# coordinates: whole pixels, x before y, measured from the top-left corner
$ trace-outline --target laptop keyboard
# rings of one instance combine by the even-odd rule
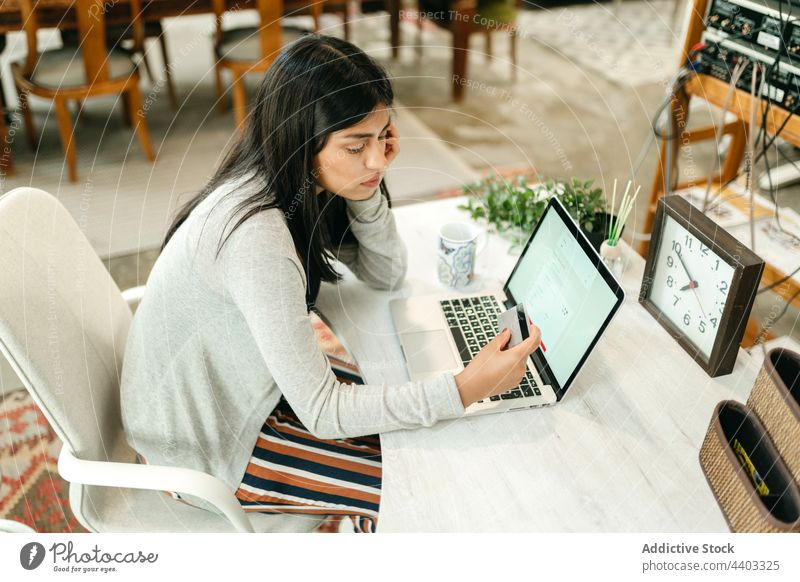
[[[497,319],[503,309],[494,296],[481,296],[443,300],[440,304],[452,335],[458,348],[462,363],[466,366],[479,351],[499,333]],[[528,396],[540,396],[541,392],[528,368],[520,384],[508,392],[489,397],[490,401],[513,399]]]

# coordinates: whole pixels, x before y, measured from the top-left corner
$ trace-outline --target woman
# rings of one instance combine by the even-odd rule
[[[380,497],[381,469],[379,432],[431,425],[441,419],[459,417],[470,403],[518,385],[536,339],[501,352],[509,337],[501,333],[463,372],[396,386],[350,384],[338,380],[317,344],[308,316],[322,281],[337,282],[340,277],[332,264],[337,257],[368,285],[388,290],[401,286],[406,268],[406,251],[396,229],[383,176],[398,151],[397,131],[391,120],[392,87],[381,67],[353,45],[332,37],[309,35],[286,47],[264,77],[244,133],[203,191],[183,208],[169,230],[130,330],[122,378],[123,417],[129,442],[145,462],[190,467],[214,474],[230,486],[246,511],[299,514],[303,516],[352,515],[358,531],[374,531]],[[188,502],[207,507],[201,500],[186,498]]]

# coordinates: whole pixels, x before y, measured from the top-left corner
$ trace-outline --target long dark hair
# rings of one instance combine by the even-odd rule
[[[317,196],[314,156],[323,149],[330,134],[357,124],[378,106],[391,107],[394,98],[393,89],[383,68],[353,44],[334,37],[308,34],[284,48],[264,76],[242,134],[204,189],[184,206],[168,229],[162,249],[193,210],[217,187],[229,181],[244,179],[243,187],[251,183],[262,185],[239,205],[228,221],[233,225],[219,241],[217,256],[233,231],[254,215],[267,209],[278,208],[283,211],[297,252],[304,264],[308,283],[306,298],[309,309],[315,301],[321,281],[336,282],[342,278],[332,265],[334,245],[358,245],[357,241],[350,231],[346,213],[346,200],[325,190]],[[392,204],[385,184],[380,182],[381,194]]]

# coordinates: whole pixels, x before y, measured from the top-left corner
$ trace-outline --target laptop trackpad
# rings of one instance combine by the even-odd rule
[[[416,374],[421,373],[451,370],[457,368],[458,364],[452,350],[445,330],[434,330],[430,331],[415,332],[403,334],[405,353],[409,368]],[[414,346],[413,353],[408,346]]]

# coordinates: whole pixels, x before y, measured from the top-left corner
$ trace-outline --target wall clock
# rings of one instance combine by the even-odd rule
[[[734,366],[739,347],[756,294],[764,267],[764,261],[681,196],[673,195],[659,199],[639,300],[642,304],[711,377],[729,374]]]

